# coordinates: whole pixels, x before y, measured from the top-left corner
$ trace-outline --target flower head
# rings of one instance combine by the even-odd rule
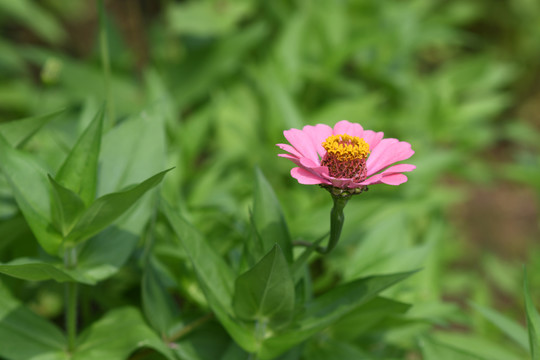
[[[320,124],[313,126],[304,126],[302,130],[292,129],[284,131],[284,135],[290,144],[276,144],[288,154],[278,154],[294,162],[298,166],[291,170],[291,175],[302,184],[316,184],[341,189],[363,189],[368,185],[382,183],[393,185],[400,185],[408,180],[404,173],[415,169],[415,165],[395,163],[410,158],[414,153],[409,143],[390,138],[383,138],[383,133],[363,129],[361,125],[343,120],[337,123],[333,129],[328,125]]]

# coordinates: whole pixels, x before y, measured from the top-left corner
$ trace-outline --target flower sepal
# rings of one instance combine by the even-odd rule
[[[323,188],[326,190],[330,193],[332,197],[347,198],[347,199],[353,196],[353,195],[357,195],[362,193],[368,191],[368,187],[366,186],[362,186],[355,188],[350,189],[346,188],[341,188],[330,185],[322,184],[319,186]]]

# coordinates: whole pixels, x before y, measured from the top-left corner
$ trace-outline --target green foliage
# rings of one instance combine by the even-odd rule
[[[292,319],[295,301],[294,288],[294,283],[288,267],[287,262],[279,246],[275,245],[270,252],[266,255],[254,266],[247,272],[243,274],[236,279],[234,293],[232,302],[235,313],[240,319],[256,321],[265,324],[270,323],[278,327],[288,323]]]
[[[538,56],[540,7],[532,0],[510,2],[418,0],[404,1],[237,1],[87,2],[0,0],[0,125],[0,358],[14,359],[332,360],[449,359],[502,360],[540,359],[538,303],[540,263],[537,245],[528,254],[529,278],[521,285],[518,265],[489,254],[477,254],[461,240],[466,236],[454,227],[455,205],[468,197],[468,190],[509,181],[537,195],[540,190],[539,134],[532,123],[510,121],[534,90],[535,66]],[[276,143],[284,143],[283,130],[321,123],[332,125],[342,118],[412,144],[416,169],[400,187],[376,185],[348,202],[340,242],[333,252],[322,257],[313,250],[328,240],[331,200],[325,190],[299,184],[288,175],[292,164],[277,155]]]

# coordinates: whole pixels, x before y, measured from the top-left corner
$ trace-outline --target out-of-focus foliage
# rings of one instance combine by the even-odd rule
[[[524,291],[521,266],[491,254],[471,258],[464,235],[452,225],[450,209],[467,199],[467,188],[509,180],[540,194],[540,137],[533,124],[515,118],[524,93],[536,92],[540,53],[540,3],[533,0],[501,1],[430,0],[294,1],[216,0],[104,2],[103,12],[93,1],[0,1],[0,88],[0,358],[68,358],[63,323],[63,288],[55,282],[79,282],[79,331],[74,359],[160,358],[197,360],[266,359],[469,359],[502,360],[538,358],[538,327],[540,248],[530,249],[528,260],[529,285]],[[320,123],[333,124],[342,118],[411,143],[416,152],[410,162],[418,167],[400,187],[377,185],[349,202],[341,242],[333,253],[322,258],[291,247],[291,240],[316,241],[328,232],[331,198],[317,187],[300,185],[288,175],[292,164],[276,156],[285,129]],[[74,245],[78,254],[76,269],[61,258],[64,244]],[[502,158],[497,150],[508,143]]]

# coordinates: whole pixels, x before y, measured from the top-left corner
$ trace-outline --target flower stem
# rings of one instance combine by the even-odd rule
[[[66,306],[66,313],[65,317],[68,345],[68,351],[70,352],[74,351],[75,347],[77,327],[77,294],[78,290],[76,282],[67,282],[65,286]],[[65,250],[64,261],[66,268],[74,268],[77,263],[77,253],[75,247],[70,247]]]
[[[317,247],[316,251],[322,254],[328,254],[337,244],[339,240],[344,221],[344,215],[343,211],[350,197],[351,196],[344,196],[336,195],[332,194],[332,198],[334,203],[333,207],[331,211],[330,220],[330,238],[326,248]]]

